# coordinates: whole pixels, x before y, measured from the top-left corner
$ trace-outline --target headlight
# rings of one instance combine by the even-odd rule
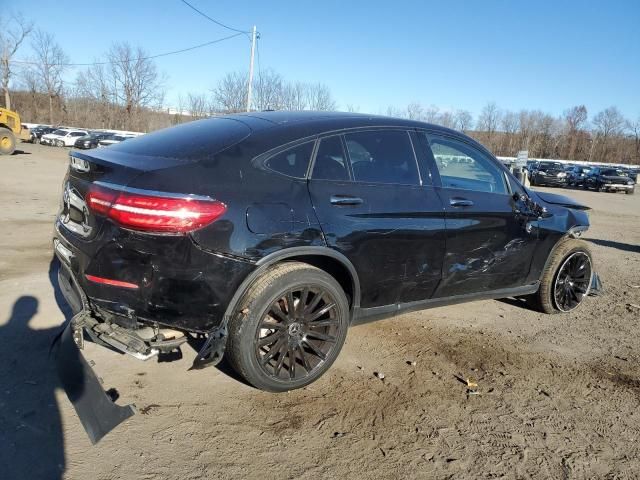
[[[627,184],[629,185],[633,185],[635,183],[631,180],[628,180]]]
[[[537,174],[539,175],[543,175],[543,176],[547,174],[543,171],[538,171]]]
[[[561,172],[556,175],[560,178],[563,178],[567,176],[568,175],[564,172]]]

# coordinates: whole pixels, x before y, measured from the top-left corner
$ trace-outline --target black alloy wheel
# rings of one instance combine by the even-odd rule
[[[591,282],[592,272],[591,260],[587,253],[578,251],[568,256],[558,270],[554,285],[554,302],[556,306],[560,311],[567,312],[577,307],[589,292]]]
[[[301,286],[289,290],[273,302],[266,313],[256,332],[255,356],[258,362],[266,375],[278,380],[299,380],[312,374],[328,358],[337,342],[340,324],[337,315],[336,299],[327,290],[314,286]]]

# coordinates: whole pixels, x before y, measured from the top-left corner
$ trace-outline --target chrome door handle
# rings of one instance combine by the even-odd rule
[[[363,203],[362,199],[358,197],[347,195],[331,195],[330,201],[332,205],[341,206],[359,205]]]
[[[473,201],[464,198],[452,197],[454,198],[450,198],[450,205],[456,207],[467,207],[472,206],[474,205]]]

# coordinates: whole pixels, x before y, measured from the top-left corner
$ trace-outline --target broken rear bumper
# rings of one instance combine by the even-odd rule
[[[59,285],[65,298],[75,313],[74,317],[68,322],[61,334],[57,336],[53,343],[51,350],[55,357],[58,374],[62,385],[80,420],[92,444],[96,444],[100,439],[125,420],[135,414],[135,409],[132,405],[122,406],[115,404],[102,388],[100,381],[80,352],[78,344],[82,345],[83,340],[83,327],[85,316],[89,315],[87,300],[79,289],[75,288],[73,277],[65,265],[61,264],[58,274]]]
[[[100,439],[125,420],[135,414],[135,409],[132,405],[120,406],[114,403],[107,395],[103,389],[98,378],[80,352],[74,338],[75,331],[74,326],[78,317],[85,313],[80,312],[68,323],[63,331],[56,339],[53,346],[59,377],[64,389],[76,412],[92,444],[96,444]]]

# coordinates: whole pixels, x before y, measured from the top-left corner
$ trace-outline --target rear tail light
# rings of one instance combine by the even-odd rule
[[[121,190],[101,185],[93,184],[87,195],[87,204],[90,210],[96,214],[103,215],[111,219],[123,227],[147,232],[168,233],[187,233],[203,227],[213,222],[225,213],[226,207],[223,203],[206,197],[183,196],[177,195],[151,192],[147,193],[142,190]]]

